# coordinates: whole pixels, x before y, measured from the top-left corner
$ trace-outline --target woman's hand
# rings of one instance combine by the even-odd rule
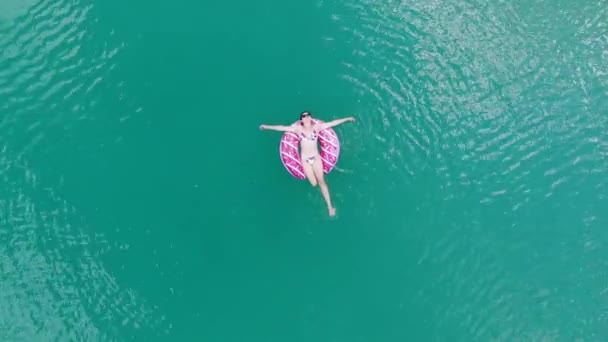
[[[260,125],[259,128],[260,130],[264,130],[267,129],[266,125]]]
[[[355,122],[355,118],[351,116],[352,117],[348,117],[347,120],[347,121],[354,122]]]

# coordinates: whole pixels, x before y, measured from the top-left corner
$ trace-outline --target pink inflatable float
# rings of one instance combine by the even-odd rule
[[[299,151],[299,142],[301,138],[296,133],[285,132],[282,137],[280,143],[280,155],[282,163],[291,175],[299,179],[306,179]],[[337,135],[332,128],[328,128],[319,132],[320,155],[322,160],[323,171],[326,174],[332,171],[338,160],[340,152],[340,143]],[[313,118],[314,124],[319,124],[323,122]]]

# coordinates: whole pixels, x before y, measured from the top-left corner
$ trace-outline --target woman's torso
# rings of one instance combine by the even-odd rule
[[[318,147],[317,143],[318,137],[318,130],[314,127],[308,131],[303,127],[301,127],[298,132],[298,135],[300,139],[300,153],[302,157],[306,157],[318,154]]]

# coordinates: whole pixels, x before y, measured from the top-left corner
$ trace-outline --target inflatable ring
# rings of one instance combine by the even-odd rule
[[[301,139],[297,134],[290,132],[285,132],[282,137],[280,143],[280,157],[284,166],[289,173],[296,178],[301,179],[306,178],[302,164],[299,149],[299,143]],[[338,160],[340,152],[340,143],[336,132],[330,127],[319,132],[320,155],[322,160],[323,171],[326,175],[333,170]],[[314,118],[312,123],[319,124],[323,122]],[[293,124],[299,124],[299,120]]]

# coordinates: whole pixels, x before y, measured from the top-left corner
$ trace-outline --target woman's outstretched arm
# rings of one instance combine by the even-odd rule
[[[260,125],[260,130],[270,130],[288,132],[295,132],[296,128],[294,126],[274,125]]]
[[[322,129],[325,129],[333,127],[349,121],[354,123],[355,119],[354,117],[346,117],[348,118],[344,118],[331,121],[327,122],[322,124]]]

